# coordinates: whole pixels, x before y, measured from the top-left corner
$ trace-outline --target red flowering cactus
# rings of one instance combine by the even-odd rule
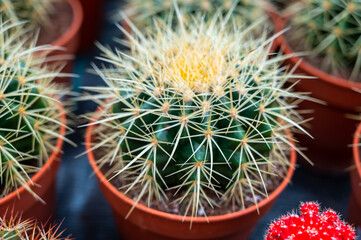
[[[265,240],[354,240],[356,236],[353,228],[340,220],[336,212],[329,210],[320,213],[318,204],[310,202],[312,203],[306,203],[301,206],[301,214],[299,215],[295,214],[287,215],[272,223]]]

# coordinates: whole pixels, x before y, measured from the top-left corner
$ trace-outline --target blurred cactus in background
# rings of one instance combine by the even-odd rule
[[[51,81],[56,77],[65,75],[67,74],[58,74],[62,66],[51,66],[46,63],[46,53],[54,49],[54,47],[44,46],[35,46],[36,38],[29,40],[30,36],[25,36],[21,30],[22,23],[12,23],[8,20],[0,24],[0,166],[1,170],[0,197],[7,195],[23,184],[30,192],[30,188],[26,184],[32,174],[38,171],[55,148],[56,139],[59,138],[60,117],[61,113],[59,107],[59,98],[67,92],[66,90],[60,90],[58,86]]]
[[[46,26],[50,27],[49,17],[50,13],[55,11],[53,4],[59,0],[0,0],[0,8],[2,13],[3,21],[10,20],[11,23],[22,21],[27,21],[26,25],[31,27],[31,29],[35,29]]]
[[[97,161],[106,173],[107,178],[121,182],[121,190],[126,194],[138,193],[132,198],[139,202],[142,198],[150,207],[156,202],[167,205],[170,192],[177,198],[177,202],[184,207],[184,216],[193,216],[206,215],[205,207],[217,207],[221,201],[230,205],[233,212],[247,207],[245,198],[250,198],[253,205],[260,200],[257,196],[268,197],[267,185],[273,178],[282,179],[290,166],[289,159],[290,148],[294,148],[291,135],[286,133],[286,129],[297,128],[304,131],[300,124],[304,120],[295,110],[298,102],[306,96],[292,92],[290,88],[283,86],[288,79],[298,77],[286,72],[280,66],[285,57],[277,55],[270,59],[270,46],[275,37],[269,38],[267,28],[258,38],[251,34],[254,27],[258,27],[259,23],[247,28],[222,18],[220,13],[207,21],[202,17],[196,17],[188,22],[183,22],[180,11],[177,7],[175,13],[179,18],[178,26],[174,28],[170,25],[159,21],[146,37],[129,22],[134,37],[121,27],[122,32],[129,37],[130,53],[125,53],[99,45],[103,53],[99,59],[110,66],[99,68],[94,65],[95,70],[108,86],[104,87],[89,87],[85,89],[98,93],[84,99],[94,99],[101,107],[98,120],[90,124],[97,124],[94,134],[92,151],[99,151],[100,155]]]
[[[154,21],[153,18],[158,17],[166,21],[171,20],[177,27],[177,17],[173,9],[173,2],[176,2],[182,11],[182,17],[184,22],[189,22],[194,14],[203,13],[206,19],[211,18],[217,11],[222,13],[224,17],[230,13],[230,19],[238,24],[244,24],[248,26],[258,19],[263,18],[267,16],[266,10],[270,10],[273,9],[268,1],[264,0],[188,0],[128,0],[125,9],[125,14],[139,29],[143,29],[147,27],[153,26]],[[120,14],[120,18],[125,17]]]
[[[361,65],[361,0],[302,0],[297,2],[291,7],[296,14],[291,17],[292,31],[297,42],[301,41],[304,46],[304,50],[308,50],[312,57],[321,57],[323,62],[323,69],[337,75],[342,75],[354,81],[361,81],[360,73]]]

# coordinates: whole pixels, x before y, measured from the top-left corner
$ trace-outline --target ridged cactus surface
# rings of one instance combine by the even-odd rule
[[[90,87],[86,89],[99,93],[90,97],[103,107],[98,120],[93,123],[97,125],[94,131],[94,145],[91,149],[101,153],[97,163],[106,169],[106,175],[111,179],[116,179],[122,183],[121,191],[131,194],[137,193],[136,201],[144,200],[151,206],[153,201],[168,205],[168,192],[172,193],[177,200],[184,208],[184,215],[194,216],[206,214],[203,207],[217,207],[219,202],[226,202],[238,209],[246,208],[245,200],[246,196],[251,196],[253,204],[258,202],[256,195],[267,196],[267,183],[270,179],[282,177],[289,166],[289,151],[292,147],[291,136],[286,133],[285,129],[296,127],[303,131],[302,127],[297,123],[303,120],[294,109],[302,96],[283,86],[289,78],[297,77],[290,73],[286,73],[279,67],[284,57],[279,56],[269,59],[271,39],[268,39],[266,29],[258,38],[251,35],[250,30],[216,16],[207,22],[202,18],[197,18],[186,24],[180,20],[176,28],[160,23],[146,37],[133,27],[134,37],[129,36],[130,53],[126,53],[100,46],[103,54],[99,59],[108,65],[101,68],[95,67],[96,71],[106,83],[107,87]]]
[[[292,7],[298,11],[291,19],[293,25],[292,32],[295,33],[295,39],[305,44],[305,48],[313,57],[318,56],[322,58],[324,69],[338,75],[342,75],[354,81],[361,81],[360,73],[361,65],[361,0],[301,0]]]
[[[42,166],[49,156],[49,154],[55,147],[55,140],[59,137],[60,113],[58,105],[60,101],[54,96],[58,93],[60,97],[63,91],[58,91],[57,87],[52,81],[54,77],[59,76],[59,69],[47,66],[44,53],[54,48],[47,46],[35,46],[35,41],[29,42],[21,30],[21,25],[17,23],[12,24],[8,21],[0,24],[0,164],[1,170],[0,197],[3,197],[28,181],[30,176],[37,171]]]

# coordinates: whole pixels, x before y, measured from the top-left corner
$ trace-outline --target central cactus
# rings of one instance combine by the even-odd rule
[[[304,130],[296,123],[303,119],[294,109],[297,105],[292,101],[303,97],[283,87],[288,78],[297,77],[289,73],[285,73],[278,67],[284,58],[280,56],[269,59],[270,44],[274,38],[267,39],[267,30],[257,39],[250,32],[250,28],[245,29],[220,18],[216,16],[206,23],[203,18],[196,18],[186,25],[181,19],[176,28],[160,23],[146,38],[135,27],[131,31],[138,34],[134,37],[129,37],[130,55],[100,46],[104,54],[100,59],[111,65],[102,69],[95,66],[96,71],[106,83],[108,87],[86,88],[101,94],[92,96],[102,107],[100,119],[90,124],[97,124],[93,150],[100,149],[103,154],[98,160],[100,167],[111,166],[105,174],[111,179],[117,178],[122,183],[125,194],[137,192],[137,202],[144,198],[151,206],[153,201],[167,202],[168,196],[166,192],[171,191],[185,207],[184,215],[197,216],[200,212],[204,216],[204,205],[217,206],[216,195],[225,202],[231,203],[238,209],[246,207],[245,199],[248,194],[253,196],[253,205],[258,203],[257,195],[267,196],[267,182],[276,175],[282,176],[289,166],[288,153],[291,146],[290,135],[286,134],[285,129],[295,127]]]

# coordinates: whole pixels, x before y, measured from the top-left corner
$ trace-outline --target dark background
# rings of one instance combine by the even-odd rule
[[[75,157],[85,151],[83,137],[85,129],[79,127],[75,133],[68,137],[79,145],[75,148],[66,144],[62,164],[58,176],[57,199],[57,222],[63,221],[62,227],[67,229],[66,233],[70,234],[74,239],[81,240],[110,240],[119,238],[109,205],[104,198],[98,187],[95,176],[92,175],[92,171],[86,156]],[[271,221],[290,211],[299,207],[300,202],[311,201],[317,201],[322,204],[321,208],[331,208],[342,214],[342,218],[346,218],[347,212],[348,201],[350,193],[350,184],[349,177],[347,173],[343,176],[331,176],[313,172],[306,168],[298,166],[291,183],[279,197],[274,206],[259,222],[250,240],[262,240]],[[86,71],[91,68],[90,63],[95,61],[95,56],[100,55],[94,46],[94,49],[87,51],[89,52],[79,54],[76,60],[75,73],[79,75],[79,78],[73,79],[74,91],[81,92],[80,86],[102,85],[103,84],[100,78]],[[102,32],[98,42],[115,46],[113,42],[114,37],[121,37],[120,31],[115,26],[104,18]],[[76,115],[80,115],[94,110],[96,106],[88,102],[80,102],[76,111]],[[108,13],[112,12],[119,3],[119,0],[107,0],[105,6],[104,12]],[[110,16],[105,15],[105,18]]]

